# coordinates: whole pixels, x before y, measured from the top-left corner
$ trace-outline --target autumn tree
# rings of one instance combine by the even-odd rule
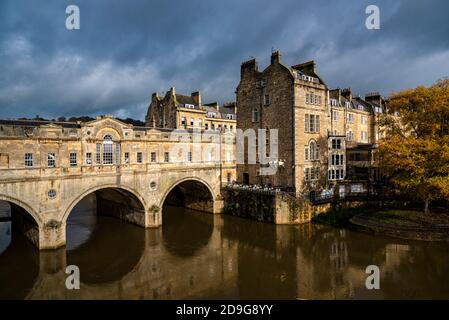
[[[387,174],[391,183],[404,193],[415,199],[421,200],[424,204],[424,212],[428,213],[430,201],[441,199],[449,199],[449,78],[438,80],[434,85],[427,87],[420,86],[414,89],[410,89],[394,93],[390,96],[387,111],[381,121],[386,137],[380,141],[380,163]]]

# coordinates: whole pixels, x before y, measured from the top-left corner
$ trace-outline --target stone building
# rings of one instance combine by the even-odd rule
[[[217,102],[206,104],[202,104],[201,93],[198,91],[193,93],[189,96],[176,93],[174,86],[166,93],[164,97],[160,97],[158,93],[153,93],[150,105],[146,117],[146,126],[154,128],[172,128],[176,129],[183,128],[197,128],[207,130],[236,131],[236,107],[235,103],[226,103],[221,107]]]
[[[369,94],[363,99],[359,96],[353,96],[351,88],[330,90],[324,80],[318,73],[316,63],[311,61],[289,67],[282,63],[280,51],[273,51],[270,65],[261,71],[255,59],[241,63],[241,78],[236,91],[238,112],[237,127],[243,130],[249,129],[260,130],[278,129],[278,150],[279,166],[275,175],[260,175],[261,163],[253,164],[238,164],[237,169],[238,181],[247,184],[270,184],[300,193],[323,189],[346,177],[348,171],[358,171],[348,166],[347,157],[348,152],[355,154],[374,149],[381,134],[378,123],[380,114],[384,113],[385,101],[378,93]],[[352,163],[356,166],[369,167],[372,163],[372,151],[369,158],[362,162]],[[248,160],[247,143],[245,143],[245,159]],[[268,137],[265,144],[269,144]]]

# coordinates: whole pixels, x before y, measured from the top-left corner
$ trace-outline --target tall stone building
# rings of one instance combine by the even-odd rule
[[[269,184],[300,193],[322,189],[346,177],[348,163],[346,159],[348,150],[352,150],[354,154],[362,153],[375,147],[379,138],[378,115],[384,111],[384,102],[379,94],[372,94],[363,99],[358,96],[353,96],[351,89],[340,89],[330,90],[323,79],[318,73],[316,63],[311,61],[288,67],[282,63],[280,51],[273,51],[270,65],[260,72],[255,59],[241,63],[241,78],[236,91],[238,115],[237,127],[241,129],[267,130],[278,129],[278,149],[279,167],[275,175],[260,175],[262,163],[248,164],[247,141],[245,145],[245,163],[237,166],[238,181],[247,184]],[[372,163],[372,151],[366,161],[354,161],[357,166],[367,166]],[[265,142],[269,145],[269,137]]]
[[[217,102],[206,104],[202,104],[201,93],[198,91],[193,93],[189,96],[176,93],[175,88],[173,87],[162,97],[157,93],[153,93],[146,117],[146,126],[154,128],[187,128],[185,129],[198,128],[207,130],[236,131],[236,110],[235,103],[226,103],[221,107]]]

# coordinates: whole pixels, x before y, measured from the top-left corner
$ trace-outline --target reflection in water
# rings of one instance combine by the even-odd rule
[[[184,208],[164,207],[163,227],[148,230],[108,217],[94,217],[94,202],[87,201],[72,214],[68,229],[68,249],[38,253],[23,237],[13,232],[11,243],[0,255],[0,298],[55,299],[212,299],[216,298],[267,299],[387,299],[410,298],[449,298],[449,245],[445,243],[428,243],[404,241],[309,224],[297,226],[275,226],[232,217],[199,213]],[[65,290],[65,267],[68,263],[79,265],[81,273],[81,290]],[[381,290],[365,290],[365,267],[372,264],[378,265],[381,272]]]

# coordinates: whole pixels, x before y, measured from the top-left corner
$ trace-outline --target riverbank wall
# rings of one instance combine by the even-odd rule
[[[324,204],[314,205],[306,198],[298,198],[287,193],[270,191],[243,189],[225,188],[222,192],[224,202],[223,213],[230,215],[268,223],[279,224],[298,224],[308,222],[316,215],[326,212],[332,208],[332,204],[328,203]]]

